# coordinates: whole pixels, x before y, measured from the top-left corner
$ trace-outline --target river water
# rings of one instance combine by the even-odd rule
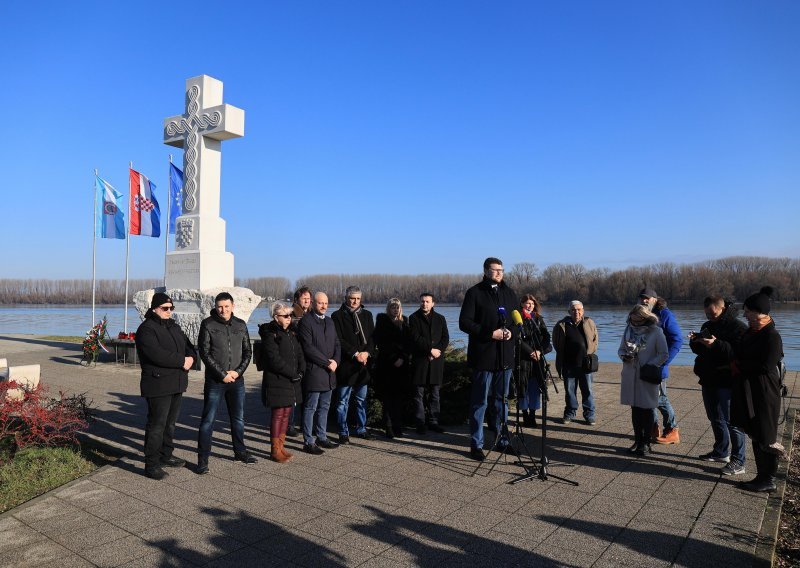
[[[73,335],[84,335],[91,326],[91,307],[71,305],[22,305],[18,306],[0,306],[0,334]],[[596,307],[586,306],[586,315],[592,318],[597,325],[600,340],[599,359],[605,362],[618,362],[616,353],[623,330],[628,309],[619,307]],[[793,305],[783,306],[774,308],[772,314],[783,340],[786,366],[792,370],[800,370],[800,306]],[[685,335],[699,329],[705,318],[701,307],[676,306],[671,307]],[[113,337],[124,328],[124,305],[97,306],[96,316],[99,321],[105,314],[108,318],[108,332]],[[458,328],[459,306],[437,306],[436,310],[447,318],[451,342],[466,345],[466,336]],[[267,309],[262,306],[255,311],[248,324],[252,336],[257,335],[257,325],[269,320]],[[551,331],[554,324],[567,314],[565,310],[544,306],[543,316]],[[673,364],[693,365],[694,356],[686,342]],[[134,308],[128,307],[129,330],[135,330],[140,321]],[[383,310],[384,306],[368,305],[374,315]],[[406,315],[411,314],[415,307],[405,310]],[[332,306],[329,315],[337,307]]]

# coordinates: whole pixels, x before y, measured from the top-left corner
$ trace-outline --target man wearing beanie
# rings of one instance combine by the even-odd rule
[[[640,304],[646,307],[659,318],[659,323],[667,342],[669,355],[667,361],[662,367],[662,381],[659,387],[658,409],[663,418],[664,431],[662,436],[657,422],[653,427],[653,437],[655,442],[661,444],[680,444],[680,437],[674,410],[667,395],[666,381],[669,375],[669,365],[679,352],[683,343],[682,332],[673,313],[668,309],[666,301],[658,296],[652,288],[643,288],[639,294]]]
[[[186,461],[173,456],[174,447],[173,438],[176,422],[180,409],[182,393],[188,388],[188,371],[194,363],[196,356],[193,346],[172,317],[174,306],[171,298],[166,293],[156,293],[142,323],[137,330],[135,337],[137,351],[141,366],[141,396],[146,398],[148,409],[144,446],[146,477],[158,480],[163,479],[167,474],[161,467],[182,467]]]
[[[770,315],[772,288],[764,287],[760,292],[747,298],[744,303],[744,315],[749,327],[734,348],[733,375],[734,379],[731,406],[731,423],[740,428],[751,438],[758,475],[752,480],[741,484],[742,489],[758,492],[772,492],[776,490],[775,480],[778,464],[778,455],[777,433],[781,402],[781,373],[779,367],[783,355],[782,340]]]

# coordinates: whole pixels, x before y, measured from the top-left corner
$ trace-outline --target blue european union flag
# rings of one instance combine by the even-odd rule
[[[181,203],[181,199],[183,187],[183,171],[176,167],[174,164],[170,163],[170,169],[169,192],[171,203],[168,234],[175,234],[176,219],[180,215],[182,210]]]

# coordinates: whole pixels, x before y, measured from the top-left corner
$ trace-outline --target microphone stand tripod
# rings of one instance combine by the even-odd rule
[[[546,360],[539,332],[534,321],[531,337],[534,350],[541,353],[538,363],[541,380],[538,381],[541,394],[542,406],[542,413],[540,449],[541,456],[538,464],[534,463],[529,467],[521,463],[526,470],[525,474],[511,481],[511,485],[536,478],[546,482],[550,477],[575,486],[579,486],[578,482],[555,475],[549,473],[548,469],[549,465],[558,465],[571,466],[571,464],[551,464],[548,459],[546,453],[547,423],[547,411],[549,399],[547,379],[549,378],[553,385],[555,392],[559,393],[549,365]],[[532,456],[530,461],[534,462]]]

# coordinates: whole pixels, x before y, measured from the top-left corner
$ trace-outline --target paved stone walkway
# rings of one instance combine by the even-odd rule
[[[92,433],[127,452],[122,460],[0,516],[0,566],[309,566],[451,567],[556,566],[593,567],[724,566],[728,568],[751,566],[768,498],[739,491],[733,482],[751,477],[752,472],[733,480],[718,475],[718,466],[695,459],[711,448],[712,437],[695,378],[687,367],[675,369],[669,383],[671,400],[678,414],[682,443],[676,446],[657,446],[651,458],[634,459],[625,452],[631,443],[629,409],[618,404],[619,365],[604,364],[596,378],[597,426],[552,424],[548,430],[550,473],[580,483],[576,487],[553,478],[509,484],[523,469],[501,459],[494,469],[467,459],[468,436],[466,426],[449,427],[447,434],[412,435],[400,440],[360,441],[315,457],[298,452],[289,464],[270,463],[264,411],[257,394],[260,377],[247,373],[246,438],[259,463],[249,466],[233,462],[225,409],[219,411],[209,476],[196,476],[190,468],[172,470],[164,482],[151,481],[141,475],[144,403],[138,395],[138,370],[111,363],[90,369],[80,368],[78,347],[24,336],[0,336],[0,354],[15,364],[42,363],[44,380],[55,391],[88,392],[100,412]],[[176,434],[177,455],[194,463],[196,432],[202,407],[202,376],[196,371],[191,378]],[[564,400],[551,389],[550,416],[561,416]],[[524,437],[534,455],[539,456],[539,429]],[[792,395],[797,397],[797,372],[790,372]],[[292,451],[300,448],[299,439],[286,446]],[[748,447],[748,469],[753,455]]]

